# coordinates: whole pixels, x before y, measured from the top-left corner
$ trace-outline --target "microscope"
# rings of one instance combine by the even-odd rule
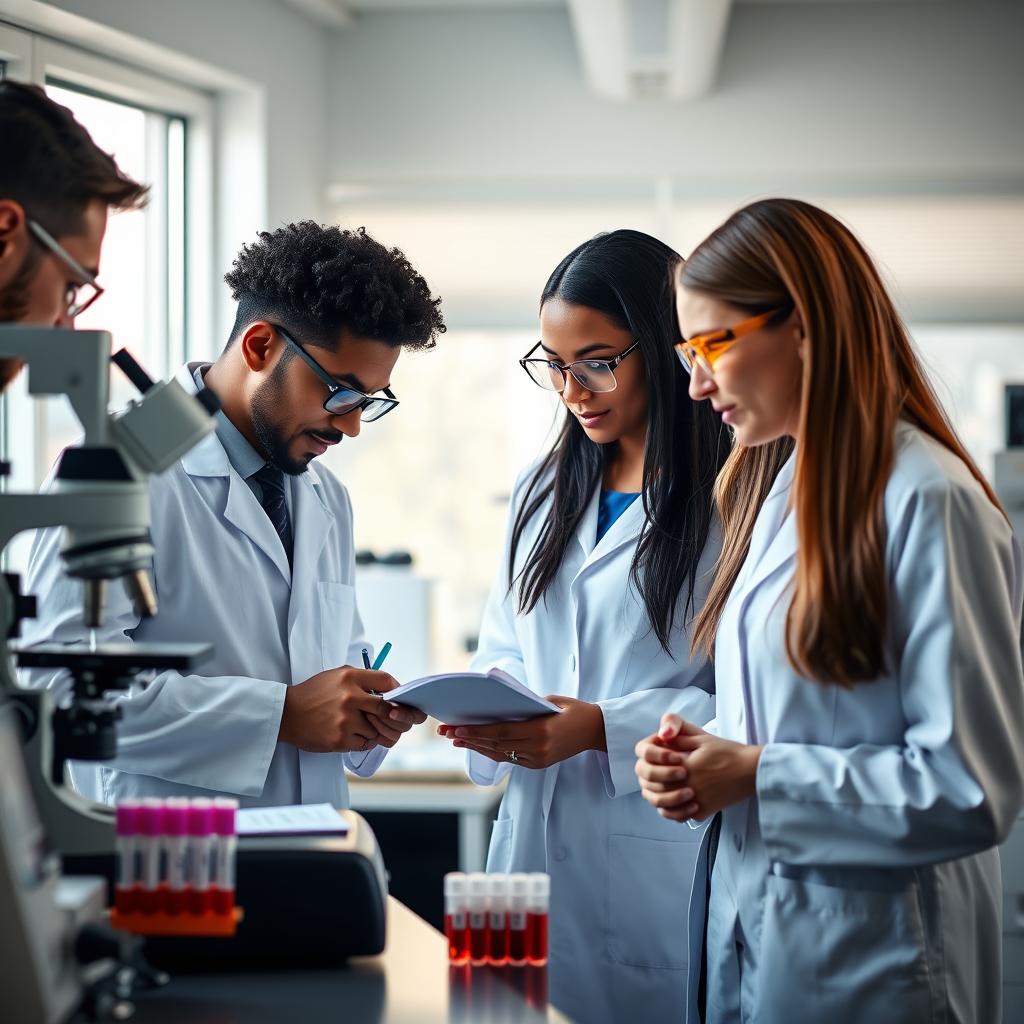
[[[191,671],[213,653],[210,644],[126,642],[17,645],[19,622],[35,614],[33,597],[22,593],[16,575],[0,582],[0,632],[8,642],[0,652],[0,1012],[2,1020],[63,1022],[84,999],[107,998],[105,1013],[128,1013],[130,986],[100,977],[100,957],[115,971],[123,957],[97,927],[106,908],[106,882],[114,866],[115,809],[80,797],[65,778],[68,760],[106,761],[116,756],[119,707],[110,695],[144,682],[143,675],[154,670]],[[0,354],[26,363],[29,395],[66,395],[83,427],[83,439],[63,452],[46,494],[0,493],[0,551],[22,530],[62,527],[61,561],[66,574],[82,581],[83,623],[88,630],[102,624],[105,588],[122,580],[142,617],[156,614],[156,599],[148,572],[152,562],[148,478],[165,470],[214,429],[215,397],[211,392],[188,393],[175,381],[154,383],[124,349],[112,356],[109,333],[0,324]],[[164,965],[288,955],[344,958],[381,953],[385,942],[387,878],[379,848],[367,823],[356,813],[343,810],[346,835],[244,836],[238,846],[238,890],[245,893],[245,926],[232,938],[147,940],[147,954]],[[71,676],[68,695],[19,687],[12,659],[22,668],[62,668]],[[107,411],[110,362],[128,377],[141,394],[121,413]]]
[[[12,1020],[60,1021],[76,1007],[89,983],[89,956],[77,946],[107,905],[103,878],[62,877],[53,849],[66,856],[109,856],[113,849],[113,809],[80,798],[64,780],[67,760],[106,760],[115,756],[118,709],[108,694],[131,687],[141,674],[156,669],[190,670],[213,651],[209,644],[96,644],[5,645],[0,654],[0,942],[6,964],[3,1003]],[[125,349],[112,356],[109,333],[0,324],[0,353],[26,364],[30,395],[66,395],[85,432],[81,442],[63,452],[50,490],[43,494],[0,494],[0,551],[24,529],[63,527],[62,563],[67,574],[82,581],[84,623],[93,628],[101,624],[107,583],[123,579],[141,616],[156,614],[156,599],[148,574],[152,561],[148,477],[163,471],[214,429],[215,395],[206,391],[191,396],[175,381],[154,383]],[[0,586],[0,634],[7,642],[17,637],[21,620],[34,614],[34,599],[21,593],[17,576],[8,573]],[[12,656],[21,667],[63,667],[71,674],[70,696],[22,689],[17,684]],[[125,373],[141,394],[122,413],[108,413],[110,362]]]

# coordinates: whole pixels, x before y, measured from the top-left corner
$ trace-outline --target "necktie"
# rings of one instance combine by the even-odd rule
[[[260,484],[261,494],[261,504],[279,536],[291,567],[293,555],[293,537],[285,491],[284,475],[282,470],[266,465],[253,475],[255,480]]]

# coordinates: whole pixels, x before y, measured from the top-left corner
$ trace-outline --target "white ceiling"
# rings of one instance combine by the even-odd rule
[[[346,8],[352,13],[390,11],[438,11],[456,9],[493,10],[502,9],[520,9],[544,7],[566,7],[569,0],[337,0],[326,0],[327,5]],[[740,3],[880,3],[908,2],[908,0],[736,0]],[[939,0],[916,0],[916,2],[939,2]]]
[[[303,15],[334,30],[357,30],[360,16],[388,13],[435,13],[559,8],[568,9],[585,82],[596,97],[624,102],[639,99],[690,100],[713,91],[733,0],[282,0]],[[795,0],[799,3],[891,4],[895,0]],[[794,0],[737,0],[742,3],[790,3]]]

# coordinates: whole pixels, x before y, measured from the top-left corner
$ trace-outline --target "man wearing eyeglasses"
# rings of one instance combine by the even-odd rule
[[[109,765],[71,764],[71,778],[82,793],[107,803],[130,797],[228,794],[251,806],[323,802],[347,806],[346,770],[372,775],[390,747],[424,715],[381,699],[397,682],[384,672],[364,671],[361,651],[368,647],[355,601],[352,510],[347,491],[331,473],[315,465],[317,457],[399,406],[390,379],[402,348],[429,349],[445,328],[436,297],[398,249],[388,249],[365,233],[304,222],[265,232],[242,249],[226,279],[238,306],[228,345],[214,362],[190,362],[178,377],[185,388],[209,387],[221,401],[217,430],[150,485],[158,617],[141,621],[120,589],[112,586],[101,641],[211,641],[215,653],[197,676],[166,672],[122,702],[118,758]],[[81,597],[59,572],[59,537],[49,530],[37,536],[30,560],[28,587],[39,599],[39,615],[26,640],[81,638]],[[33,686],[56,682],[33,674]]]
[[[112,157],[98,148],[70,111],[49,99],[39,87],[0,80],[0,139],[4,140],[0,168],[0,323],[16,322],[42,326],[71,326],[75,317],[103,292],[96,279],[109,210],[133,210],[145,204],[149,188],[132,180],[120,170]],[[18,360],[0,357],[0,390],[6,387],[22,367]]]

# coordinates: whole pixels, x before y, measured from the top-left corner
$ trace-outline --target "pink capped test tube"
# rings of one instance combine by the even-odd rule
[[[169,913],[177,915],[186,913],[188,909],[188,878],[187,873],[189,840],[188,833],[188,800],[184,798],[169,798],[164,804],[164,818],[166,861],[166,876],[167,886],[163,902],[163,909]]]
[[[211,905],[215,913],[227,914],[232,912],[235,901],[235,859],[237,842],[236,833],[236,814],[238,807],[238,801],[231,798],[215,798],[213,804],[214,851],[211,884]]]
[[[139,838],[141,889],[139,896],[139,910],[148,914],[155,913],[161,909],[160,874],[164,827],[164,808],[161,800],[153,798],[147,798],[142,801],[140,816],[141,820],[141,834]]]
[[[188,909],[191,914],[201,915],[211,908],[211,859],[213,839],[213,805],[211,800],[200,798],[191,801],[188,810],[189,862],[189,878]]]
[[[116,810],[116,840],[118,860],[118,875],[115,887],[115,906],[119,913],[132,913],[139,910],[139,836],[141,830],[141,803],[136,800],[125,800],[118,803]]]

